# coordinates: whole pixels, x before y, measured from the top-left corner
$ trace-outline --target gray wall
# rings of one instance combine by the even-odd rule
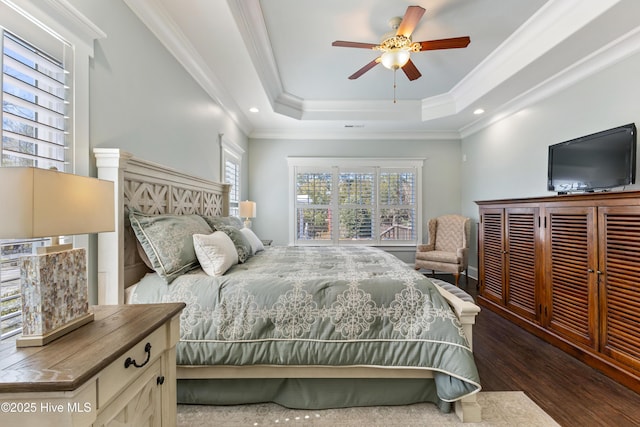
[[[478,219],[478,208],[474,201],[517,197],[544,196],[555,194],[547,191],[547,151],[549,145],[633,122],[640,125],[640,105],[637,87],[640,70],[640,53],[629,58],[591,76],[556,94],[530,106],[462,140],[462,152],[468,160],[462,164],[461,173],[462,185],[462,213],[474,219],[476,226]],[[470,260],[474,267],[471,272],[477,272],[477,240],[472,239],[473,248]],[[639,189],[640,185],[636,184],[626,189]],[[474,225],[473,234],[478,231]]]
[[[261,238],[274,240],[274,244],[287,244],[289,233],[288,221],[289,217],[289,183],[287,157],[292,156],[341,157],[425,158],[423,170],[423,219],[446,213],[460,212],[460,167],[461,163],[460,144],[458,140],[433,141],[345,140],[273,140],[251,139],[249,145],[249,197],[257,203],[257,216],[253,221],[253,229]],[[411,251],[411,260],[401,256],[407,262],[413,261],[413,247]],[[426,228],[422,233],[426,235]]]
[[[120,148],[142,158],[166,165],[191,174],[216,181],[220,179],[220,157],[219,134],[224,133],[226,138],[245,149],[248,143],[246,136],[229,117],[204,91],[134,14],[121,0],[91,1],[71,0],[69,2],[108,35],[95,43],[95,54],[90,66],[90,151],[95,147]],[[89,243],[89,289],[92,302],[97,302],[96,236],[91,236]],[[244,164],[243,194],[247,193],[247,160]],[[89,161],[91,175],[96,175],[95,163],[91,153]]]
[[[139,157],[176,168],[205,178],[218,180],[220,171],[219,133],[224,133],[229,139],[242,147],[247,148],[247,138],[231,119],[204,91],[134,14],[122,0],[94,1],[71,0],[72,4],[106,33],[108,38],[98,40],[95,45],[95,56],[90,66],[90,103],[91,147],[106,147],[121,148]]]

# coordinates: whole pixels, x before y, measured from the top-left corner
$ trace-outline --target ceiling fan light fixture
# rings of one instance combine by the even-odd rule
[[[410,51],[406,49],[395,48],[384,52],[381,56],[381,62],[383,66],[387,68],[392,70],[396,70],[403,67],[409,61],[410,57]]]

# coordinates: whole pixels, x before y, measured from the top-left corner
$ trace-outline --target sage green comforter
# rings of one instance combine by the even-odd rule
[[[168,285],[154,273],[146,276],[137,286],[132,297],[132,303],[146,303],[182,301],[188,304],[181,316],[181,337],[177,347],[177,364],[182,365],[316,365],[398,367],[420,368],[434,371],[438,397],[444,401],[453,401],[480,390],[479,379],[471,350],[457,318],[430,280],[412,269],[391,254],[371,247],[341,247],[272,247],[231,268],[223,277],[211,277],[198,270],[181,276]]]

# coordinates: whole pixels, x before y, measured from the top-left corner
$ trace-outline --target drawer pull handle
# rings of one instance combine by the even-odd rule
[[[165,377],[163,376],[158,376],[157,379],[157,385],[162,385],[164,383],[165,379]]]
[[[138,364],[135,360],[130,357],[129,357],[125,360],[124,365],[125,369],[132,365],[137,368],[140,368],[144,366],[149,362],[151,353],[150,354],[151,348],[151,344],[147,342],[144,349],[147,354],[147,358],[146,359],[142,364]]]

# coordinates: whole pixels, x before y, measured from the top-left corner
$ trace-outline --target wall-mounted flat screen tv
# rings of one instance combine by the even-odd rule
[[[548,190],[560,193],[579,192],[588,192],[602,190],[629,185],[635,183],[636,163],[636,128],[634,123],[618,127],[549,146],[548,157]]]

